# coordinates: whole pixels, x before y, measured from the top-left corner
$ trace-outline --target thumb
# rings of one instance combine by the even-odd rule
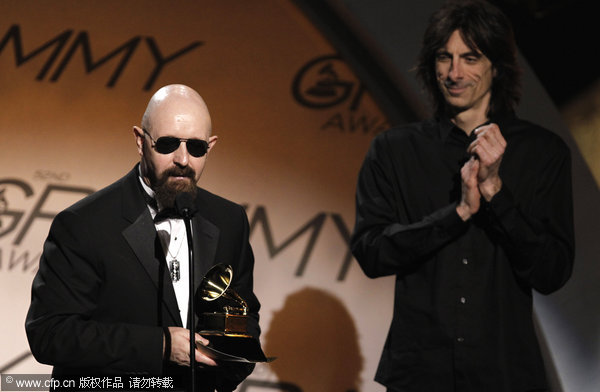
[[[478,172],[480,165],[480,161],[474,157],[470,158],[473,160],[472,169],[475,174]]]

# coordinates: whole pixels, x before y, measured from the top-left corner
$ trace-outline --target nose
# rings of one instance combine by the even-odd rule
[[[455,81],[461,79],[463,76],[463,72],[462,67],[459,60],[454,58],[451,62],[449,71],[448,75],[450,79]]]
[[[181,142],[179,146],[173,153],[173,160],[175,164],[181,167],[185,167],[188,165],[189,161],[189,154],[187,150],[187,146],[186,142]]]

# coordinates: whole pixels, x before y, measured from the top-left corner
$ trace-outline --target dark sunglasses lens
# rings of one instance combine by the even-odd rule
[[[206,153],[208,149],[208,144],[206,141],[202,140],[188,140],[186,144],[187,145],[187,149],[190,154],[195,157],[200,157],[206,154]]]
[[[161,137],[156,140],[155,147],[156,151],[162,154],[168,154],[174,151],[178,148],[180,144],[180,139],[173,137]]]

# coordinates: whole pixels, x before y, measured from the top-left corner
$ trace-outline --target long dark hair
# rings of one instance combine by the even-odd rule
[[[517,51],[512,28],[508,19],[500,10],[488,2],[475,0],[449,1],[432,15],[425,33],[416,69],[418,77],[432,98],[435,117],[444,116],[446,108],[446,103],[438,85],[435,68],[435,60],[437,51],[444,46],[453,32],[459,30],[462,38],[470,49],[483,53],[491,62],[496,71],[491,90],[491,98],[488,116],[492,116],[499,113],[512,113],[520,99],[520,81],[521,71],[517,59]]]

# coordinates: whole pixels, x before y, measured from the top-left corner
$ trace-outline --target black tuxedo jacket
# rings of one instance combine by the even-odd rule
[[[32,289],[32,300],[26,322],[26,329],[32,353],[39,362],[54,365],[53,374],[135,374],[163,375],[179,371],[173,367],[165,367],[162,356],[163,344],[163,326],[183,326],[176,298],[155,226],[145,202],[137,167],[113,184],[93,194],[58,214],[52,223]],[[249,227],[244,208],[199,188],[196,203],[198,211],[192,220],[196,288],[211,265],[218,263],[230,264],[234,272],[232,287],[248,302],[252,324],[251,333],[259,337],[258,312],[260,305],[253,292],[253,255],[248,241]],[[231,381],[239,382],[250,372],[246,373]]]

